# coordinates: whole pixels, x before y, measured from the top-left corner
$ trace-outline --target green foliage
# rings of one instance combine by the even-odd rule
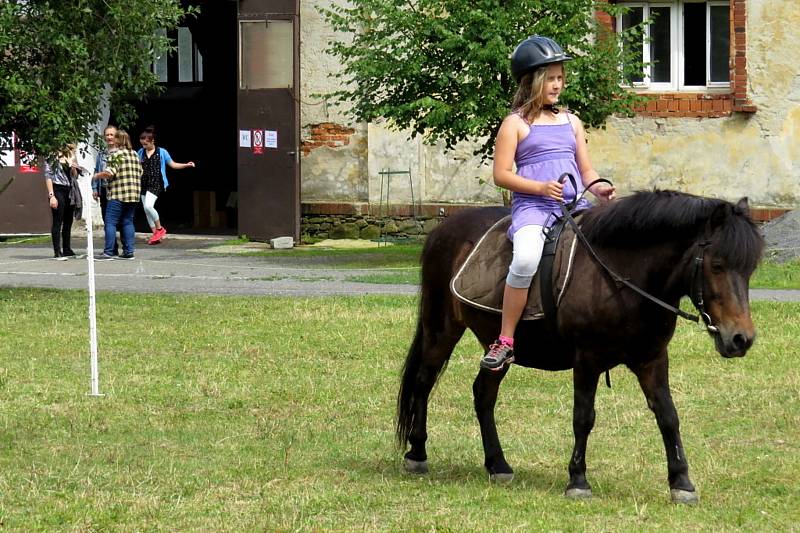
[[[621,88],[634,72],[641,73],[643,65],[620,43],[632,40],[641,41],[641,26],[619,34],[611,33],[596,21],[594,14],[600,7],[611,14],[620,14],[624,8],[592,0],[415,0],[352,0],[347,7],[336,6],[322,10],[325,17],[346,39],[329,43],[328,52],[340,59],[345,68],[338,76],[343,82],[342,88],[329,94],[335,103],[349,105],[348,111],[356,120],[371,121],[381,117],[388,118],[397,129],[408,129],[431,143],[443,140],[448,150],[460,141],[468,138],[484,140],[478,152],[490,156],[497,129],[506,115],[516,86],[509,69],[509,54],[517,44],[529,35],[540,34],[554,38],[575,59],[568,66],[568,84],[561,101],[577,113],[589,127],[598,127],[613,113],[630,114],[634,104],[642,102],[643,98]]]
[[[53,2],[46,0],[12,0],[0,3],[0,140],[8,143],[12,131],[17,134],[19,147],[28,152],[50,154],[70,143],[92,140],[92,128],[101,119],[101,104],[107,95],[122,125],[130,124],[135,117],[130,100],[142,98],[158,89],[157,80],[151,69],[153,59],[173,49],[169,39],[156,35],[156,29],[173,29],[187,13],[194,13],[194,8],[183,9],[178,0],[76,0],[69,2]]]

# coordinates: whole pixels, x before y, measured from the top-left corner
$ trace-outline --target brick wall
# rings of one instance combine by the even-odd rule
[[[355,129],[328,122],[308,125],[303,128],[302,142],[301,148],[303,155],[307,155],[313,150],[322,146],[326,146],[332,148],[337,148],[348,145],[350,141],[350,137],[355,133]]]

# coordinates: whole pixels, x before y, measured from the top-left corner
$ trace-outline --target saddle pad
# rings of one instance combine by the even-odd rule
[[[511,221],[511,216],[506,216],[494,224],[481,238],[476,244],[461,267],[451,281],[450,288],[454,296],[466,304],[484,310],[496,313],[502,313],[502,304],[505,281],[512,258],[513,246],[506,234]],[[573,230],[568,226],[563,230],[556,249],[553,267],[553,276],[555,285],[556,305],[558,305],[569,283],[577,241]],[[535,320],[545,317],[541,299],[539,272],[532,281],[527,304],[521,318],[523,320]]]

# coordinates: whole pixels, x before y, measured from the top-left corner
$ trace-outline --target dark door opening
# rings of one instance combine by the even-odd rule
[[[139,135],[145,127],[152,125],[156,131],[156,145],[167,149],[174,160],[183,163],[193,160],[197,165],[195,169],[174,170],[167,168],[169,187],[159,198],[156,206],[164,226],[174,233],[210,233],[235,234],[237,225],[236,193],[238,189],[236,148],[232,140],[236,130],[236,112],[237,2],[196,1],[188,3],[201,6],[201,13],[195,18],[189,17],[177,31],[170,35],[179,49],[167,58],[160,58],[154,62],[154,70],[165,87],[162,93],[137,104],[138,120],[130,132],[135,150],[140,148]],[[143,213],[140,209],[136,219],[137,231],[150,231]]]

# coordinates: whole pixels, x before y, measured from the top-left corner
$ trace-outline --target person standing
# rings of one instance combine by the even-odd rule
[[[557,106],[565,81],[565,63],[571,59],[557,43],[550,38],[534,35],[519,44],[511,55],[511,69],[518,86],[509,114],[503,121],[498,132],[494,151],[493,177],[496,185],[512,191],[512,219],[509,236],[513,244],[513,254],[504,291],[500,335],[480,361],[480,368],[498,371],[514,360],[514,333],[527,301],[529,288],[540,261],[544,245],[543,229],[553,220],[552,214],[560,212],[560,202],[574,200],[591,183],[599,177],[589,158],[582,121],[568,111]],[[611,201],[615,195],[614,187],[604,183],[592,185],[591,192],[602,202]],[[576,191],[571,185],[559,183],[558,178],[568,172],[577,178]],[[578,207],[589,207],[588,201],[582,200]]]
[[[80,197],[75,198],[73,189],[77,187],[77,177],[79,172],[74,145],[70,145],[63,150],[51,161],[45,161],[44,166],[45,182],[48,194],[48,200],[52,215],[51,236],[55,260],[63,261],[76,256],[75,252],[71,248],[71,232],[73,219],[76,212],[80,207]]]
[[[109,156],[116,151],[116,138],[117,128],[110,125],[104,129],[104,139],[106,143],[106,149],[98,153],[95,168],[95,174],[102,172],[106,167]],[[93,199],[100,201],[102,217],[105,222],[108,201],[107,194],[107,185],[106,181],[99,179],[92,180]],[[119,243],[115,237],[113,252],[113,256],[119,256]]]
[[[166,173],[166,166],[175,169],[195,168],[195,163],[191,161],[187,163],[179,163],[174,161],[167,150],[157,146],[154,126],[148,126],[142,133],[139,138],[142,148],[137,151],[143,170],[141,198],[147,219],[153,233],[152,237],[148,241],[149,245],[159,244],[168,232],[161,224],[160,217],[154,206],[157,199],[166,189],[169,185]]]
[[[135,241],[134,215],[140,198],[142,170],[137,154],[133,151],[129,135],[123,130],[118,130],[115,137],[117,150],[110,156],[105,170],[95,174],[95,179],[104,179],[107,183],[108,200],[105,223],[105,241],[103,253],[94,259],[99,260],[110,260],[114,258],[113,249],[118,227],[121,235],[123,253],[118,258],[129,260],[134,259]]]

